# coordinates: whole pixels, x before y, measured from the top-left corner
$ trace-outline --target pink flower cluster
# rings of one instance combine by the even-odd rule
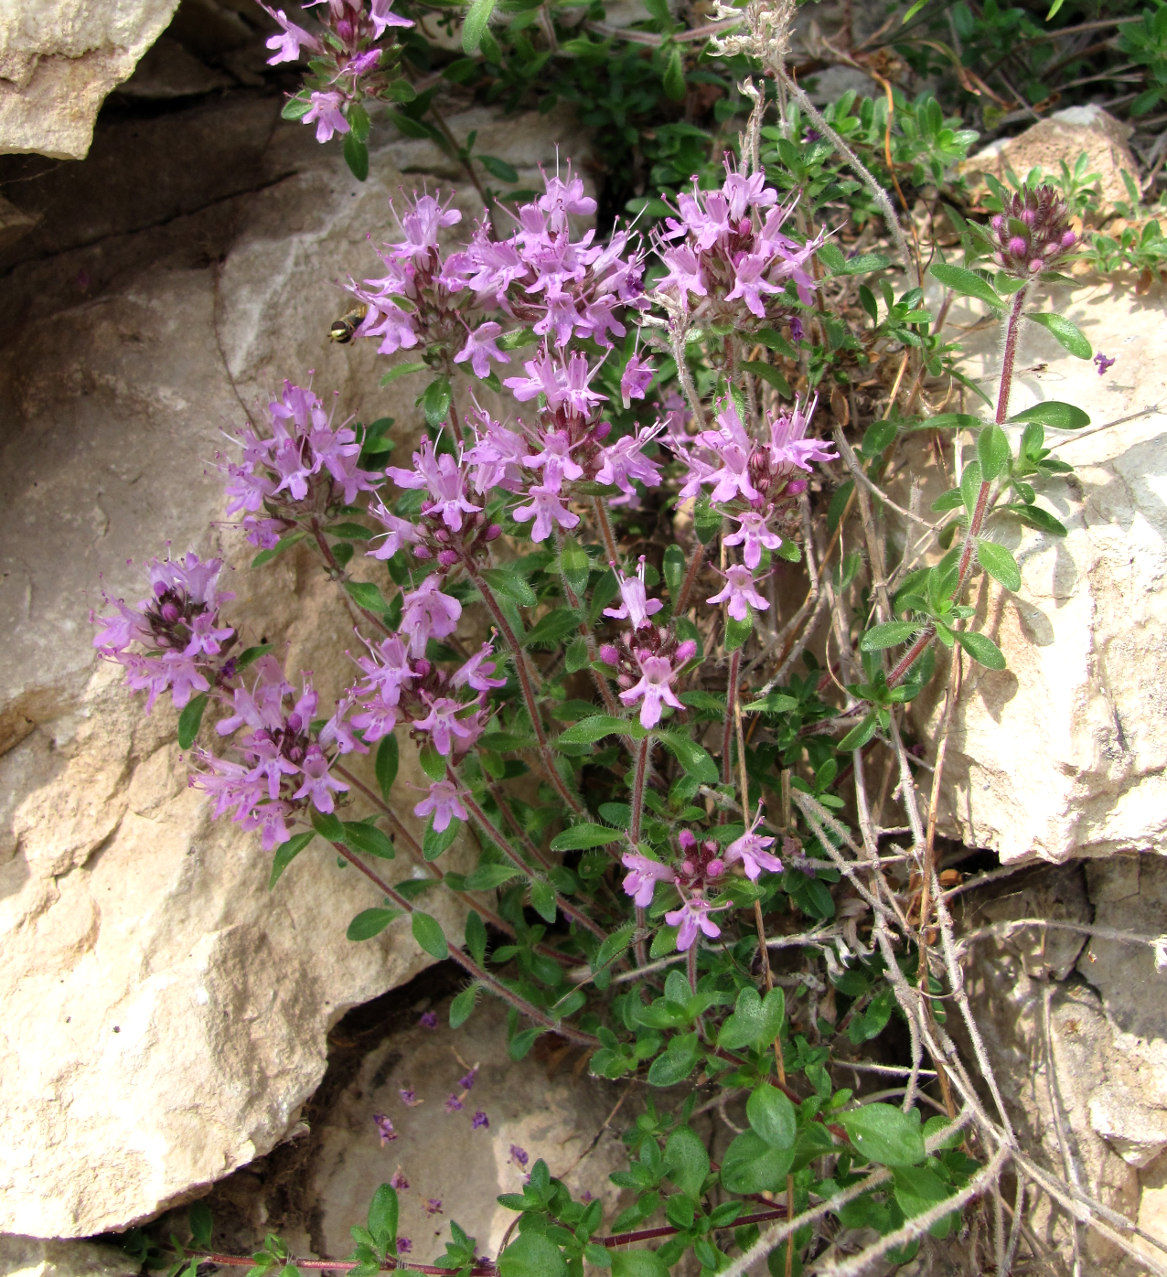
[[[216,818],[230,811],[245,830],[260,830],[264,849],[270,851],[290,837],[289,821],[298,813],[310,809],[329,814],[335,809],[334,794],[348,791],[348,785],[330,774],[337,755],[365,748],[344,725],[340,709],[317,734],[311,730],[319,699],[306,676],[299,695],[288,681],[278,660],[268,653],[255,661],[256,679],[251,687],[236,686],[231,694],[233,712],[215,724],[220,736],[236,735],[231,747],[242,761],[220,757],[202,749],[194,751],[199,768],[190,783],[214,797]]]
[[[811,258],[824,241],[824,233],[800,245],[781,231],[797,201],[780,206],[777,191],[765,185],[765,175],[760,171],[747,175],[735,170],[727,156],[725,179],[719,191],[701,191],[694,182],[693,192],[677,198],[677,217],[667,219],[659,240],[659,254],[669,270],[657,288],[674,296],[682,309],[709,322],[727,321],[741,327],[740,300],[759,322],[767,319],[768,297],[783,294],[787,283],[793,281],[801,304],[809,305],[816,284],[808,269]]]
[[[678,927],[677,946],[682,952],[691,948],[700,932],[711,940],[721,936],[720,928],[710,915],[730,907],[728,903],[716,905],[707,898],[706,891],[722,879],[728,867],[740,862],[747,877],[755,882],[763,870],[776,873],[782,870],[782,862],[767,850],[776,839],[756,833],[763,812],[760,806],[751,826],[722,851],[713,839],[701,841],[686,828],[677,836],[681,859],[678,863],[668,865],[636,852],[625,852],[621,861],[628,871],[622,887],[640,909],[651,906],[657,882],[669,882],[676,888],[682,899],[680,908],[665,913],[666,923]]]
[[[336,133],[347,134],[351,127],[346,113],[365,97],[381,97],[388,81],[381,65],[392,63],[375,44],[391,28],[411,28],[415,23],[392,12],[393,0],[371,0],[367,8],[363,0],[311,0],[302,7],[313,10],[324,31],[318,35],[289,20],[284,9],[275,10],[259,0],[260,5],[280,25],[280,32],[267,39],[270,65],[306,59],[314,64],[307,94],[308,108],[299,118],[305,123],[316,123],[316,141],[325,143]]]
[[[103,596],[106,605],[114,608],[114,614],[100,617],[91,611],[90,620],[101,627],[93,641],[102,656],[123,665],[130,688],[147,693],[147,713],[159,695],[169,690],[175,707],[182,710],[194,696],[208,691],[219,678],[232,670],[228,653],[236,641],[235,631],[220,619],[219,606],[235,597],[217,588],[222,559],[202,561],[192,552],[180,560],[153,560],[149,568],[150,596],[131,608],[122,600]]]
[[[362,447],[348,424],[335,425],[320,398],[310,390],[285,380],[283,394],[268,404],[269,432],[261,435],[253,426],[243,431],[237,441],[244,452],[240,463],[221,458],[218,465],[227,478],[228,516],[244,512],[242,524],[249,541],[260,548],[270,548],[302,515],[325,515],[352,504],[360,492],[376,492],[380,472],[361,470],[356,463]]]

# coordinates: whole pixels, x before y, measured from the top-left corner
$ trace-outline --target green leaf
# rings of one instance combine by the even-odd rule
[[[777,1191],[785,1186],[785,1179],[793,1164],[794,1148],[784,1149],[771,1147],[755,1132],[751,1130],[736,1136],[726,1151],[721,1163],[721,1184],[728,1192],[743,1195]]]
[[[387,609],[387,604],[378,587],[373,583],[354,581],[345,581],[344,589],[359,607],[367,611],[377,614],[383,614]]]
[[[893,1170],[894,1196],[907,1219],[929,1210],[950,1196],[950,1189],[935,1173],[923,1167],[898,1167]]]
[[[423,857],[428,861],[433,861],[437,859],[454,843],[462,829],[464,822],[454,816],[444,831],[435,831],[431,819],[423,837]]]
[[[396,1241],[398,1221],[398,1201],[397,1194],[393,1187],[387,1184],[382,1184],[376,1190],[371,1201],[367,1221],[368,1229],[379,1249],[384,1250]]]
[[[785,997],[782,988],[771,989],[763,1000],[757,989],[750,985],[743,988],[739,994],[734,1011],[722,1026],[717,1039],[720,1048],[735,1050],[748,1046],[757,1049],[767,1049],[781,1031],[785,1013]]]
[[[972,461],[964,469],[961,476],[960,489],[962,501],[970,516],[974,515],[981,493],[982,486],[984,481],[979,461]]]
[[[1048,401],[1037,404],[1010,417],[1010,423],[1021,423],[1036,422],[1047,427],[1063,430],[1077,430],[1090,424],[1090,418],[1084,411],[1073,405],[1059,401]]]
[[[680,49],[675,43],[669,49],[665,57],[665,64],[662,76],[662,82],[666,95],[673,101],[679,102],[684,100],[686,95],[686,89],[683,60]]]
[[[664,1152],[664,1165],[669,1171],[671,1180],[682,1192],[695,1199],[699,1198],[704,1181],[710,1170],[710,1161],[704,1143],[691,1128],[682,1125],[672,1132],[667,1141]]]
[[[920,628],[918,623],[909,621],[894,621],[880,624],[864,633],[860,641],[860,650],[868,652],[878,651],[897,646],[912,639]]]
[[[544,879],[532,878],[530,884],[530,899],[532,908],[549,924],[554,924],[558,911],[554,888]]]
[[[559,1246],[545,1235],[530,1230],[520,1234],[498,1258],[498,1269],[500,1277],[567,1277],[568,1267]]]
[[[580,850],[607,845],[625,838],[623,831],[588,822],[582,822],[566,829],[551,839],[550,850],[554,852]]]
[[[890,260],[885,256],[876,252],[865,252],[846,259],[842,268],[835,273],[842,275],[852,275],[885,269],[890,265]]]
[[[753,1131],[771,1148],[790,1151],[792,1156],[797,1133],[797,1115],[793,1104],[785,1093],[764,1083],[753,1090],[747,1102],[747,1117]]]
[[[787,380],[775,367],[767,362],[750,360],[742,362],[739,366],[741,371],[758,377],[776,389],[782,396],[791,397],[791,389]]]
[[[989,540],[979,539],[976,548],[976,557],[979,564],[991,577],[1007,589],[1017,591],[1021,586],[1021,573],[1013,555],[1007,548]]]
[[[743,712],[778,713],[787,713],[797,709],[800,703],[797,698],[779,692],[772,692],[764,697],[747,705],[742,706]]]
[[[487,933],[481,917],[475,910],[470,910],[467,915],[465,926],[465,939],[467,948],[472,956],[479,965],[484,964],[487,941]]]
[[[292,121],[301,120],[312,108],[312,102],[306,90],[302,90],[301,92],[287,100],[281,110],[281,118]]]
[[[1090,359],[1093,353],[1091,345],[1076,325],[1063,316],[1053,313],[1027,313],[1026,318],[1042,326],[1072,355],[1081,359]]]
[[[204,1201],[197,1201],[191,1205],[188,1215],[188,1221],[194,1246],[200,1250],[209,1251],[212,1247],[212,1214],[210,1206]]]
[[[873,1103],[836,1115],[836,1121],[845,1130],[850,1141],[861,1156],[874,1163],[890,1167],[917,1165],[925,1160],[925,1151],[918,1110],[908,1115],[892,1105]]]
[[[860,748],[868,742],[876,733],[878,726],[878,717],[874,708],[853,728],[839,741],[837,748],[839,753],[851,752]]]
[[[1055,517],[1051,513],[1040,507],[1030,504],[1014,504],[1002,507],[1014,513],[1020,521],[1036,529],[1055,536],[1064,537],[1068,535],[1068,529]]]
[[[582,597],[586,592],[590,571],[590,560],[582,547],[574,537],[569,536],[564,538],[559,557],[559,567],[576,597]]]
[[[451,1029],[457,1029],[468,1019],[473,1010],[476,1003],[479,986],[475,984],[471,984],[460,992],[451,1002],[449,1010],[449,1021]]]
[[[464,52],[469,55],[477,52],[482,42],[482,38],[495,7],[495,0],[473,0],[463,21],[462,34],[462,47]]]
[[[534,606],[537,602],[537,597],[525,578],[511,568],[490,568],[481,573],[482,577],[492,590],[508,597],[523,606]]]
[[[558,737],[558,741],[567,744],[581,744],[594,742],[610,735],[619,735],[630,736],[634,735],[634,726],[643,736],[643,729],[639,729],[639,725],[627,720],[608,715],[594,715],[581,720],[566,728]]]
[[[684,769],[703,784],[717,784],[720,775],[717,765],[707,751],[690,738],[672,731],[659,731],[655,734],[660,741],[674,756]]]
[[[582,619],[581,614],[572,608],[562,606],[549,612],[540,619],[523,638],[522,645],[526,647],[539,645],[557,647],[566,636],[579,628]]]
[[[979,433],[977,439],[977,456],[980,464],[983,479],[989,481],[995,480],[1007,471],[1012,458],[1012,454],[1008,438],[1000,426],[993,424],[983,428]]]
[[[431,915],[415,910],[411,917],[412,932],[415,940],[423,950],[439,961],[449,957],[449,949],[440,924]]]
[[[391,734],[381,738],[375,757],[375,774],[382,797],[388,799],[398,771],[399,755],[398,743],[395,736]]]
[[[418,404],[423,410],[427,425],[438,429],[446,423],[451,401],[451,384],[447,378],[441,377],[429,384],[418,399]]]
[[[204,711],[208,701],[208,693],[203,693],[191,699],[181,712],[178,721],[178,741],[180,748],[184,750],[189,749],[197,736]]]
[[[398,364],[393,367],[380,378],[380,386],[387,386],[401,377],[429,369],[425,361],[412,361],[406,363]]]
[[[518,173],[513,166],[499,158],[491,155],[479,154],[475,157],[491,175],[499,180],[512,184],[517,183],[519,179]]]
[[[643,1250],[618,1250],[611,1253],[612,1269],[612,1277],[669,1277],[669,1269],[664,1260],[653,1251]]]
[[[361,822],[343,822],[345,844],[351,848],[382,859],[395,859],[395,850],[391,841],[385,833],[369,824]]]
[[[984,635],[974,632],[955,631],[955,638],[960,645],[974,660],[990,669],[1001,670],[1006,668],[1005,658],[998,646]]]
[[[465,878],[464,886],[466,891],[485,891],[492,890],[520,875],[520,871],[516,866],[509,864],[481,864]]]
[[[674,1037],[669,1040],[666,1050],[653,1061],[648,1073],[648,1081],[650,1085],[661,1087],[672,1086],[684,1080],[691,1072],[697,1061],[699,1050],[699,1037],[697,1032]]]
[[[369,153],[367,144],[359,139],[355,131],[350,130],[345,136],[343,147],[343,153],[345,161],[353,175],[361,182],[365,181],[368,175],[369,165]]]
[[[1005,303],[991,286],[979,275],[970,270],[950,264],[937,262],[932,264],[928,271],[943,285],[959,294],[973,297],[986,303],[996,310],[1003,309]]]
[[[685,554],[676,543],[670,545],[665,549],[662,566],[664,579],[671,599],[675,602],[679,596],[682,585],[686,567]]]
[[[378,935],[396,918],[401,915],[402,910],[393,908],[375,907],[363,911],[353,918],[346,931],[346,938],[351,941],[358,942],[370,939]]]

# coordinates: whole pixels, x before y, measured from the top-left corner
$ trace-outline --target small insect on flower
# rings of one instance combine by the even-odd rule
[[[329,340],[338,344],[346,344],[352,341],[357,329],[368,313],[368,306],[364,303],[357,303],[331,324],[329,331]]]

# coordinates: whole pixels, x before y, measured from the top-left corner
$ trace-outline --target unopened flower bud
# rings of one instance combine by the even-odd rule
[[[678,645],[675,655],[675,663],[682,664],[696,656],[697,650],[697,643],[693,640],[686,640]]]
[[[611,644],[604,644],[599,648],[598,653],[600,659],[604,664],[615,667],[619,662],[619,654],[617,648]]]
[[[459,556],[457,551],[450,549],[446,549],[439,552],[437,558],[438,564],[445,568],[449,568],[458,562]]]

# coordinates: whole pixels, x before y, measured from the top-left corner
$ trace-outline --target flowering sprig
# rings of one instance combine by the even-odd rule
[[[303,5],[319,25],[312,31],[290,20],[283,9],[275,9],[259,0],[261,7],[279,24],[280,32],[267,40],[270,65],[304,60],[310,66],[302,89],[285,104],[283,117],[316,125],[316,141],[327,142],[337,133],[351,139],[345,157],[359,177],[367,167],[367,101],[399,102],[411,99],[415,92],[398,70],[400,46],[393,32],[414,27],[413,21],[393,12],[394,0],[371,0],[367,8],[363,0],[313,0]]]

